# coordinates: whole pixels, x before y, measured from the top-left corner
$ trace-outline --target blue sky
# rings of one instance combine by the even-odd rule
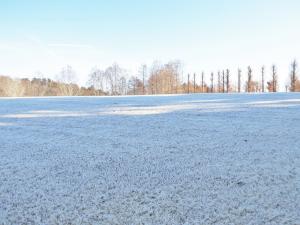
[[[272,63],[277,63],[282,83],[286,80],[290,62],[295,58],[300,59],[300,31],[299,27],[300,17],[300,0],[254,0],[250,1],[232,0],[154,0],[150,1],[124,0],[99,1],[93,0],[60,0],[45,1],[35,0],[0,0],[0,74],[32,77],[37,71],[41,71],[46,76],[53,77],[59,72],[60,68],[68,64],[76,70],[81,83],[85,82],[88,73],[93,66],[104,68],[113,62],[117,62],[134,74],[138,70],[138,66],[143,63],[151,64],[153,60],[159,60],[163,63],[174,59],[182,59],[185,65],[185,72],[195,72],[200,73],[203,69],[208,73],[224,68],[228,68],[235,72],[239,66],[245,71],[247,66],[252,65],[258,77],[259,66],[265,65],[269,71]]]

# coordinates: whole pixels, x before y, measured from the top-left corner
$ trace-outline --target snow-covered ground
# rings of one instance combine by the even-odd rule
[[[214,95],[201,95],[129,97],[88,97],[56,98],[0,99],[0,224],[178,224],[300,224],[300,94],[267,94],[261,95],[231,94],[227,95],[218,94]]]

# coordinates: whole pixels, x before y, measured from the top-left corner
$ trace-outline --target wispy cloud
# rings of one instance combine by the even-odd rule
[[[56,47],[71,48],[94,48],[90,45],[85,44],[81,44],[65,43],[52,43],[47,45],[50,47]]]
[[[8,44],[4,45],[0,45],[0,50],[7,51],[17,51],[20,49],[18,47],[11,45],[6,45]]]
[[[44,52],[50,56],[56,58],[58,58],[58,55],[50,48],[37,36],[32,34],[28,34],[24,35],[25,39],[29,40],[29,41],[37,46]]]

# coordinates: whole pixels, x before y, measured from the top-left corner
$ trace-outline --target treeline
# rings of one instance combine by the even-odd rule
[[[103,70],[94,67],[88,76],[87,87],[81,87],[77,85],[76,73],[70,66],[64,67],[54,80],[44,78],[24,79],[14,79],[4,76],[0,76],[0,96],[89,96],[112,95],[143,95],[193,93],[220,93],[243,92],[277,92],[279,89],[278,74],[276,65],[272,65],[271,70],[271,79],[265,80],[266,74],[263,66],[259,74],[260,80],[254,80],[253,71],[250,65],[244,73],[240,68],[235,72],[228,69],[208,74],[203,73],[199,74],[190,74],[184,75],[182,62],[177,60],[164,64],[155,61],[149,68],[145,65],[141,65],[137,76],[129,76],[128,72],[116,63]],[[297,72],[298,66],[295,59],[291,65],[289,77],[289,84],[285,85],[286,91],[295,92],[300,92],[300,81]],[[232,81],[237,79],[237,83]]]
[[[203,72],[200,74],[187,74],[187,78],[183,73],[183,64],[179,61],[172,61],[166,64],[161,64],[155,61],[149,69],[146,65],[141,65],[137,76],[132,76],[127,80],[126,70],[122,69],[118,64],[114,64],[106,69],[102,70],[95,68],[92,71],[89,76],[89,85],[97,89],[102,90],[111,95],[136,95],[159,94],[197,93],[218,93],[241,92],[278,92],[279,88],[278,74],[276,65],[272,65],[271,70],[271,79],[266,80],[265,67],[263,66],[259,74],[260,79],[255,81],[252,68],[249,66],[245,72],[239,69],[235,72],[228,69],[208,74],[208,75]],[[300,92],[300,82],[297,73],[297,63],[295,59],[291,65],[289,80],[289,84],[285,86],[287,92]],[[233,83],[234,78],[236,78],[237,82]],[[244,80],[242,78],[244,73]]]
[[[50,79],[39,78],[35,78],[31,80],[27,79],[13,79],[9,77],[5,76],[0,76],[0,96],[5,97],[27,97],[34,96],[97,96],[106,94],[99,90],[97,90],[92,87],[80,87],[76,84],[70,84],[54,81]]]
[[[77,80],[75,71],[69,65],[60,71],[55,80],[50,79],[46,78],[36,78],[30,79],[26,78],[22,79],[13,79],[9,77],[5,76],[0,76],[0,96],[5,97],[19,97],[42,96],[95,96],[106,95],[108,94],[99,89],[95,89],[93,86],[87,87],[81,87],[76,84]],[[38,74],[38,76],[42,76],[42,74]]]

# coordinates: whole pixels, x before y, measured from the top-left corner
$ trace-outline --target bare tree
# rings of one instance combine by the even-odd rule
[[[194,94],[196,91],[196,73],[194,73],[194,78],[193,82],[194,90]]]
[[[157,62],[153,63],[153,65],[150,71],[148,82],[148,85],[150,89],[150,93],[154,94],[169,94],[174,93],[175,89],[177,93],[177,89],[179,85],[179,78],[178,80],[180,66],[177,61],[175,62],[172,61],[168,63],[163,65],[157,63]]]
[[[222,89],[224,90],[222,90],[224,94],[225,92],[225,72],[223,69],[222,76]]]
[[[119,91],[120,95],[126,95],[127,93],[127,81],[125,76],[122,76],[120,79],[119,88],[118,93]]]
[[[252,86],[252,70],[250,66],[248,68],[248,75],[247,88],[247,92],[251,92]]]
[[[107,80],[110,87],[110,89],[109,91],[111,95],[117,95],[121,94],[119,92],[120,87],[118,86],[121,84],[120,79],[124,74],[125,72],[125,70],[120,67],[117,63],[114,63],[112,66],[108,67],[105,71],[105,76]]]
[[[70,65],[65,66],[67,67],[62,68],[61,72],[57,75],[57,80],[64,83],[69,84],[74,84],[78,81],[76,73]]]
[[[168,63],[171,63],[172,65],[175,77],[175,91],[176,95],[180,90],[178,89],[181,88],[181,81],[184,79],[180,79],[180,75],[184,76],[183,75],[183,71],[184,63],[180,60],[175,60]]]
[[[150,69],[150,72],[148,82],[148,87],[150,90],[148,91],[152,94],[157,94],[158,92],[158,78],[160,71],[162,67],[162,66],[159,61],[154,61]]]
[[[265,80],[264,76],[265,72],[265,68],[263,65],[261,70],[262,80],[261,78],[262,85],[261,83],[262,92],[265,92],[265,82],[264,78]]]
[[[190,74],[188,74],[188,85],[187,83],[188,89],[188,95],[190,92]]]
[[[213,94],[214,90],[214,74],[212,71],[211,76],[211,91]]]
[[[0,76],[0,96],[15,97],[19,96],[23,96],[24,92],[21,81],[17,79],[13,79],[9,77]]]
[[[260,80],[259,82],[257,81],[253,81],[252,70],[250,66],[248,68],[248,78],[246,82],[245,87],[246,92],[257,92],[261,91],[260,86]]]
[[[140,75],[142,79],[143,87],[142,94],[144,95],[146,94],[146,90],[145,86],[146,88],[146,82],[145,84],[146,80],[147,68],[147,65],[144,64],[142,65],[141,66],[139,72]]]
[[[295,59],[292,63],[291,67],[292,69],[290,77],[290,90],[291,92],[295,92],[296,90],[297,74],[297,69],[298,65],[296,60]]]
[[[95,67],[96,68],[93,68],[91,72],[88,76],[88,80],[87,84],[90,86],[94,87],[96,90],[100,90],[104,91],[104,84],[105,76],[105,72]]]
[[[183,66],[183,63],[179,60],[174,60],[176,61],[171,61],[166,64],[165,64],[164,68],[165,72],[165,76],[168,78],[169,82],[169,93],[173,94],[175,90],[176,94],[178,91],[178,87],[180,84],[179,75],[181,70]]]
[[[201,77],[201,92],[204,93],[204,72],[202,72]]]
[[[66,84],[68,85],[61,85],[59,86],[61,94],[66,96],[70,96],[78,94],[78,89],[79,88],[74,88],[77,81],[77,78],[76,73],[71,66],[67,65],[66,67],[62,68],[61,72],[57,75],[57,80],[62,83]],[[70,85],[73,84],[75,85]],[[77,93],[75,93],[76,91]]]
[[[238,91],[240,94],[241,90],[241,73],[242,73],[241,69],[238,69]]]
[[[272,65],[272,90],[273,92],[277,92],[278,79],[276,65]]]
[[[221,90],[221,75],[219,70],[218,72],[218,91],[220,94]]]
[[[142,80],[137,77],[133,76],[129,79],[128,84],[128,94],[131,95],[141,95],[143,92],[143,84]]]
[[[226,71],[226,87],[227,85],[226,90],[227,88],[227,93],[231,92],[230,91],[230,72],[228,68]]]

